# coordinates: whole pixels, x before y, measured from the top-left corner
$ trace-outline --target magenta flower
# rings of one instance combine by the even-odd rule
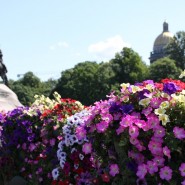
[[[159,174],[161,179],[169,181],[172,177],[172,171],[168,166],[164,166],[166,167],[161,168]]]
[[[157,156],[153,159],[154,163],[156,163],[157,166],[160,167],[164,166],[165,159],[163,157]]]
[[[76,128],[76,135],[79,141],[80,140],[81,140],[85,138],[86,136],[86,131],[82,126],[81,128],[80,126]]]
[[[180,139],[184,139],[185,137],[185,130],[182,128],[176,126],[175,128],[174,126],[173,132],[176,138],[182,140]]]
[[[158,167],[156,163],[153,161],[148,161],[147,163],[147,167],[148,171],[151,175],[158,171]]]
[[[185,163],[181,163],[181,167],[180,165],[179,170],[181,174],[181,176],[185,177]]]
[[[147,120],[148,118],[147,123],[148,124],[152,125],[151,126],[151,128],[156,129],[154,128],[158,127],[160,122],[158,117],[154,114],[151,114],[147,116]]]
[[[171,158],[171,154],[169,153],[171,153],[169,148],[166,146],[164,148],[163,146],[163,151],[164,155],[168,157],[170,160]]]
[[[162,143],[153,141],[151,140],[148,145],[148,147],[152,154],[157,155],[162,155],[163,150],[162,149]]]
[[[143,128],[142,129],[146,127],[146,122],[143,120],[137,120],[134,122],[136,126],[137,125],[139,128]]]
[[[144,178],[147,173],[147,165],[146,164],[142,164],[138,166],[138,169],[136,174],[140,179],[144,179]]]
[[[114,177],[116,174],[119,174],[119,168],[117,164],[112,164],[111,163],[110,168],[109,174]]]
[[[165,136],[165,128],[161,126],[157,126],[154,130],[155,130],[154,133],[154,137],[160,137],[161,138]]]
[[[139,133],[139,131],[138,127],[134,126],[130,126],[129,129],[129,135],[134,138],[138,137]]]
[[[181,182],[181,185],[185,185],[185,180]]]
[[[133,116],[127,115],[125,116],[127,117],[123,117],[120,123],[120,126],[125,127],[125,128],[131,125],[132,125],[134,118],[133,120]]]
[[[98,133],[102,133],[105,132],[109,125],[107,122],[103,121],[101,121],[101,122],[96,124],[96,128]]]
[[[86,154],[90,154],[92,150],[92,144],[90,143],[85,143],[82,147],[82,151]]]

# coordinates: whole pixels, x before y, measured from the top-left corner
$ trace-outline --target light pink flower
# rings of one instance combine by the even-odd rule
[[[165,159],[163,157],[157,156],[153,159],[154,163],[156,163],[157,166],[160,167],[164,166]]]
[[[109,125],[107,122],[103,121],[101,121],[101,122],[96,124],[96,128],[98,133],[102,133],[105,132]]]
[[[131,126],[133,122],[134,118],[133,116],[127,115],[125,116],[127,117],[123,117],[120,123],[120,126],[125,127],[125,128]]]
[[[147,116],[147,124],[151,125],[151,128],[155,129],[158,125],[159,127],[159,124],[160,122],[158,117],[154,114],[151,114]]]
[[[174,127],[173,132],[176,138],[180,139],[180,140],[185,138],[185,130],[182,128],[178,127]]]
[[[85,138],[86,136],[86,131],[82,126],[81,128],[80,126],[76,128],[76,135],[79,141],[80,140],[81,140]]]
[[[119,174],[119,168],[117,164],[112,164],[111,163],[110,168],[109,174],[114,177],[116,174]]]
[[[134,121],[135,125],[136,125],[140,128],[144,129],[142,128],[146,127],[146,122],[143,120],[138,120],[140,119],[136,120],[135,119],[135,123]]]
[[[148,145],[148,147],[152,154],[157,155],[163,155],[162,144],[163,143],[153,141],[151,140]]]
[[[181,174],[181,176],[185,177],[185,163],[181,163],[181,167],[180,165],[179,170]]]
[[[138,137],[139,133],[139,131],[138,127],[134,126],[131,125],[129,128],[129,135],[134,138]]]
[[[92,150],[92,144],[90,143],[85,143],[82,147],[82,151],[86,154],[90,154]]]
[[[171,158],[171,154],[170,150],[166,145],[164,148],[163,146],[163,151],[164,155],[168,157],[170,160]]]
[[[144,179],[144,178],[147,173],[147,165],[145,164],[140,164],[138,167],[137,173],[136,174],[140,179]]]
[[[160,137],[161,138],[165,136],[165,128],[161,126],[157,126],[154,130],[154,137]]]
[[[172,168],[171,170],[168,166],[164,166],[166,167],[161,168],[159,174],[161,179],[169,181],[172,177]]]

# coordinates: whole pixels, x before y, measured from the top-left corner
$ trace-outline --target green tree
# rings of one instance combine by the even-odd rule
[[[91,62],[87,61],[82,63],[77,64],[74,68],[66,70],[67,71],[62,72],[61,77],[58,82],[56,86],[52,91],[50,95],[51,98],[54,91],[57,91],[64,98],[70,98],[75,99],[81,102],[86,105],[91,105],[89,104],[93,103],[94,98],[94,94],[96,81],[95,76],[98,70],[99,66],[100,65],[95,62]]]
[[[154,80],[155,81],[160,81],[162,79],[167,78],[178,79],[179,74],[180,76],[181,70],[182,69],[177,68],[176,64],[175,66],[175,61],[169,58],[165,57],[166,58],[162,58],[158,60],[151,64],[149,68],[150,74],[150,79]]]
[[[112,66],[113,72],[114,70],[115,75],[112,80],[112,81],[114,84],[129,83],[127,82],[134,84],[132,83],[143,81],[141,80],[147,79],[149,73],[148,72],[148,68],[139,55],[135,51],[130,48],[126,48],[125,46],[121,52],[116,54],[114,60],[113,58],[110,62]]]
[[[173,39],[168,45],[166,49],[166,53],[170,55],[168,56],[172,59],[176,61],[176,66],[182,69],[183,71],[185,68],[185,33],[184,31],[180,31],[176,33]]]

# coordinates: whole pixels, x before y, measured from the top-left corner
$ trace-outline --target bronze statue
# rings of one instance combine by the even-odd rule
[[[8,79],[6,75],[7,71],[8,72],[6,67],[4,63],[3,62],[3,58],[2,60],[3,56],[1,49],[0,52],[0,75],[5,85],[8,86]]]

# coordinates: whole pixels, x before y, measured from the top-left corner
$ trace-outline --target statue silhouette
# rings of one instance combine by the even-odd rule
[[[6,67],[4,63],[3,62],[3,58],[2,60],[3,56],[1,49],[0,52],[0,75],[5,85],[8,86],[8,79],[6,75],[7,71],[8,72]]]

